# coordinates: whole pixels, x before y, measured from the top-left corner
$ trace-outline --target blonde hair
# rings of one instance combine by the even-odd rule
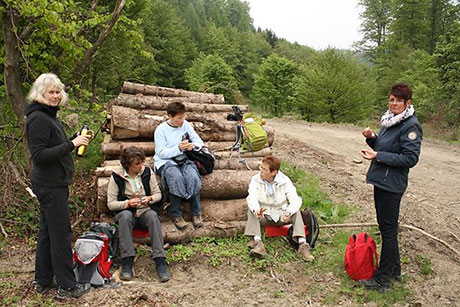
[[[28,94],[27,99],[31,102],[35,101],[42,104],[48,105],[48,103],[43,96],[43,95],[47,89],[52,88],[60,89],[62,95],[61,100],[58,105],[61,105],[67,102],[68,96],[64,89],[64,85],[56,75],[52,73],[44,73],[39,76],[35,81],[33,85]]]

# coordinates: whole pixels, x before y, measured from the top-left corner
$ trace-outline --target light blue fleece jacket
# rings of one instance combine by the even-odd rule
[[[173,164],[177,164],[171,159],[183,153],[179,148],[179,144],[182,140],[183,135],[188,132],[189,138],[197,150],[201,149],[204,143],[188,121],[185,120],[181,127],[174,127],[168,124],[168,122],[164,122],[157,127],[154,134],[155,150],[155,154],[154,158],[155,162],[155,167],[157,170],[167,162],[171,162]]]

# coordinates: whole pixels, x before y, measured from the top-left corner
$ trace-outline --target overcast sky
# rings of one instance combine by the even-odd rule
[[[255,28],[270,29],[274,31],[278,37],[284,38],[291,42],[295,42],[317,49],[323,49],[329,46],[342,49],[347,49],[351,48],[353,43],[361,39],[361,35],[359,32],[361,21],[359,17],[360,8],[357,6],[358,0],[244,0],[250,4],[250,14],[253,19]]]

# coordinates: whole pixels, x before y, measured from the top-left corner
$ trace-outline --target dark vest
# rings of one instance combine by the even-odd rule
[[[112,176],[113,178],[118,187],[118,191],[117,200],[119,201],[123,201],[128,200],[127,196],[125,194],[126,184],[126,180],[119,175],[114,172],[113,171]],[[146,167],[141,175],[141,180],[146,196],[151,196],[150,179],[151,173],[151,169],[148,167]],[[128,210],[134,213],[136,212],[136,208],[129,207],[129,208],[123,210]],[[115,212],[119,212],[121,211],[117,211]]]

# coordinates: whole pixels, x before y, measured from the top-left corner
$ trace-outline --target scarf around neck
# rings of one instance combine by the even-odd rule
[[[414,114],[415,111],[413,105],[408,106],[404,111],[397,115],[395,115],[389,110],[388,110],[382,115],[381,120],[381,126],[384,127],[391,127],[397,124],[410,117]]]

